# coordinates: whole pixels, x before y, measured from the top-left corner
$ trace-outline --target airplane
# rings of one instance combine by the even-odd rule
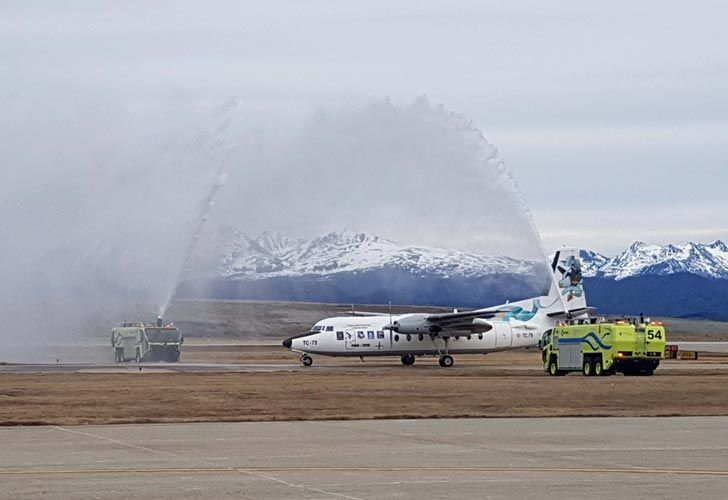
[[[307,332],[287,338],[281,344],[300,355],[299,361],[305,366],[312,366],[313,355],[361,357],[378,356],[399,356],[403,365],[413,365],[417,357],[429,355],[437,356],[441,367],[451,367],[454,363],[453,354],[481,354],[537,345],[543,334],[561,321],[586,315],[594,308],[587,307],[578,249],[563,248],[555,253],[551,266],[554,275],[548,295],[501,305],[497,307],[440,313],[412,313],[391,315],[386,313],[354,313],[348,316],[327,318],[318,322]]]

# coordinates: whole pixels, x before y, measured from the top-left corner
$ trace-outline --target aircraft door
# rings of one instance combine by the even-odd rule
[[[512,346],[512,329],[510,323],[496,323],[495,326],[496,343],[496,348],[503,348]]]
[[[354,350],[358,346],[356,334],[356,331],[352,329],[345,329],[344,332],[345,350]]]

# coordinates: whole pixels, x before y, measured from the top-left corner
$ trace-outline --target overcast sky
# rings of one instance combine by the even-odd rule
[[[237,95],[248,106],[281,114],[390,99],[406,103],[422,95],[467,117],[495,144],[522,191],[548,248],[565,242],[612,253],[636,239],[655,242],[728,238],[728,67],[728,1],[709,1],[421,1],[124,2],[4,2],[0,6],[0,106],[18,102],[32,110],[33,103],[56,99],[81,103],[111,99],[133,110],[163,102],[216,103]]]

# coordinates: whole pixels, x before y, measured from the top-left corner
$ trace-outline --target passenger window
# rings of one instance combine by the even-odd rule
[[[424,334],[420,334],[418,335],[419,341],[423,341],[424,336],[422,335]]]
[[[384,332],[382,331],[377,331],[377,338],[380,339],[384,339],[385,337]]]
[[[482,340],[483,339],[483,335],[484,334],[480,333],[478,335],[479,340]]]
[[[407,334],[406,339],[407,337],[407,341],[411,341],[411,335],[409,334]]]
[[[334,327],[332,326],[326,326],[326,331],[333,331],[334,329]]]
[[[395,335],[394,338],[394,339],[397,343],[399,340],[399,335]]]
[[[469,333],[467,336],[467,340],[471,340],[472,337]]]
[[[344,339],[344,332],[342,331],[337,331],[336,334],[337,340],[339,340],[339,341]]]

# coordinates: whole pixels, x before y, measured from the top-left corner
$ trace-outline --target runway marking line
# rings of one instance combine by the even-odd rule
[[[690,475],[700,475],[728,477],[728,470],[697,470],[663,469],[589,468],[533,467],[256,467],[252,468],[228,467],[212,467],[208,468],[151,468],[129,469],[74,469],[38,470],[0,469],[0,475],[42,475],[104,474],[173,473],[266,473],[321,472],[481,472],[485,473],[530,472],[538,473],[625,474]]]

